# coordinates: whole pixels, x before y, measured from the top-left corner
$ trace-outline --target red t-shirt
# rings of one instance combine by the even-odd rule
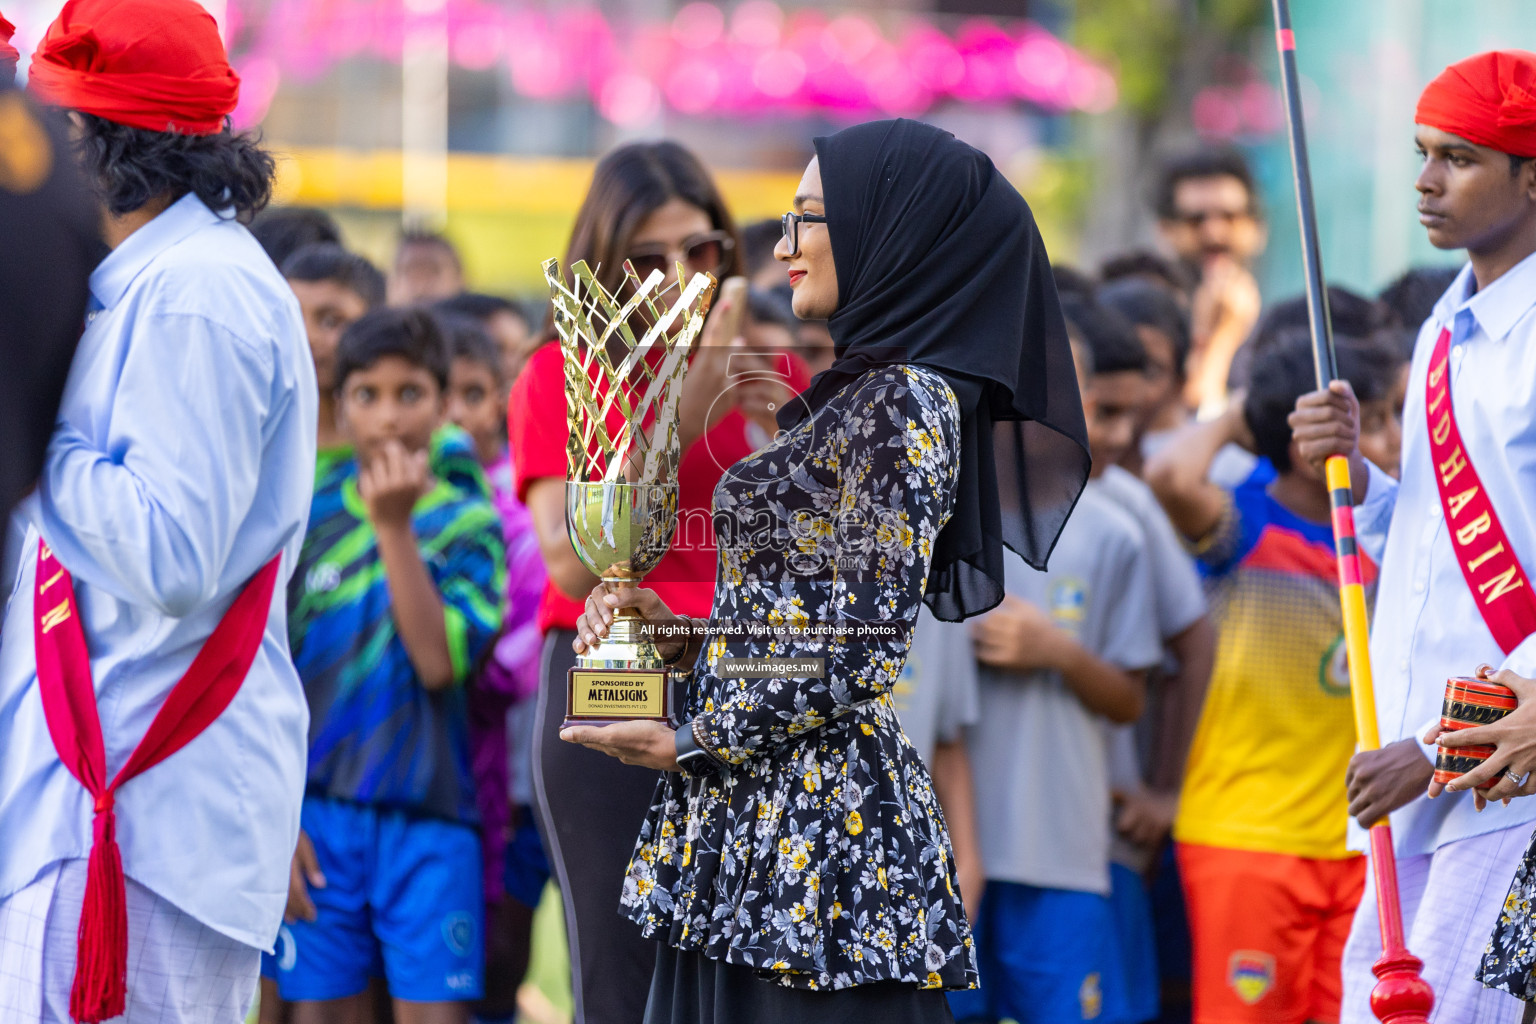
[[[679,520],[671,549],[644,581],[676,613],[705,618],[711,610],[717,558],[710,511],[714,489],[725,468],[752,452],[745,435],[745,419],[734,409],[682,456],[679,468]],[[509,407],[509,437],[515,472],[515,487],[518,500],[526,501],[529,485],[540,478],[566,478],[568,434],[563,360],[559,343],[551,341],[540,347],[531,357],[512,388]],[[552,579],[547,582],[538,612],[540,629],[574,629],[587,595],[574,598],[561,591]],[[617,431],[623,419],[615,410],[609,416],[608,428]]]

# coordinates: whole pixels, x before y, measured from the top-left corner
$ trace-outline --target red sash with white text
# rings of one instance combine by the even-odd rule
[[[1448,327],[1441,332],[1430,359],[1426,387],[1426,414],[1433,471],[1456,560],[1482,617],[1501,648],[1507,655],[1536,630],[1536,598],[1481,481],[1465,452],[1454,413],[1448,362],[1451,333]]]
[[[62,763],[94,799],[93,838],[77,942],[77,963],[70,1001],[70,1015],[83,1024],[92,1024],[123,1014],[126,994],[127,938],[126,893],[119,849],[115,837],[115,793],[125,782],[174,754],[206,729],[234,699],[254,660],[268,620],[280,557],[273,557],[241,591],[156,714],[145,735],[116,776],[107,781],[105,751],[89,657],[71,578],[46,543],[38,542],[34,600],[34,633],[39,691],[50,736]]]

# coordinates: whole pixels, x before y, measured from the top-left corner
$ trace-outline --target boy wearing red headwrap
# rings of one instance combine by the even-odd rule
[[[132,1024],[239,1024],[249,1010],[263,949],[270,949],[281,921],[298,829],[307,736],[307,706],[288,649],[284,588],[298,555],[312,491],[317,394],[300,312],[290,289],[243,224],[270,196],[274,163],[251,139],[228,128],[239,90],[212,18],[193,0],[68,0],[33,55],[28,84],[36,99],[68,111],[84,174],[102,200],[99,228],[109,251],[90,276],[87,316],[36,490],[17,506],[23,553],[0,635],[0,1021],[10,1024],[117,1021]]]
[[[1536,850],[1527,856],[1510,903],[1505,892],[1530,838],[1536,801],[1501,801],[1536,789],[1527,775],[1536,764],[1536,597],[1528,575],[1536,569],[1536,255],[1536,53],[1503,51],[1478,55],[1448,68],[1425,89],[1416,112],[1416,140],[1424,162],[1417,181],[1420,220],[1436,248],[1466,249],[1470,259],[1419,332],[1404,413],[1400,484],[1360,456],[1358,406],[1346,383],[1301,397],[1290,421],[1301,453],[1316,464],[1337,453],[1351,459],[1358,539],[1381,567],[1371,639],[1381,749],[1356,753],[1346,775],[1350,815],[1363,828],[1391,815],[1407,946],[1424,960],[1423,976],[1436,991],[1432,1022],[1518,1022],[1522,1005],[1483,982],[1534,998],[1531,904]],[[1470,675],[1482,664],[1521,698],[1521,708],[1501,724],[1438,737],[1450,745],[1499,744],[1485,766],[1444,787],[1432,782],[1439,716],[1448,677]],[[1344,949],[1344,1022],[1368,1024],[1373,965],[1382,949],[1372,879]],[[1487,794],[1446,794],[1491,782]],[[1352,825],[1352,846],[1364,849],[1364,833]],[[1489,931],[1500,928],[1485,954]]]

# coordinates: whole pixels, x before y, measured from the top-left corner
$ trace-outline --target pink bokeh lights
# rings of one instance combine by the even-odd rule
[[[689,2],[666,23],[620,23],[591,6],[448,0],[436,14],[365,0],[276,0],[263,11],[229,0],[233,61],[247,84],[235,119],[241,127],[260,122],[283,80],[312,81],[350,57],[399,60],[406,30],[436,17],[446,21],[450,60],[462,69],[503,70],[515,92],[534,99],[590,98],[603,118],[623,128],[643,128],[667,109],[686,115],[717,116],[823,113],[839,118],[919,114],[944,99],[976,103],[1028,102],[1053,112],[1109,110],[1117,100],[1115,76],[1036,24],[1021,21],[1005,26],[975,18],[948,35],[928,20],[908,15],[892,30],[857,12],[830,16],[816,10],[786,10],[771,0],[747,0],[728,9],[711,2]]]

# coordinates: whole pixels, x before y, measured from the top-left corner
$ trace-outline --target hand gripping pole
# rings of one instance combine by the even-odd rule
[[[1315,203],[1312,191],[1292,27],[1288,0],[1273,0],[1282,81],[1301,233],[1307,302],[1318,387],[1324,390],[1338,375],[1318,237]],[[1369,832],[1371,867],[1375,884],[1383,953],[1372,969],[1378,980],[1371,994],[1371,1010],[1382,1024],[1425,1024],[1434,1001],[1433,991],[1422,976],[1422,961],[1406,949],[1392,835],[1388,821],[1373,824]],[[1380,746],[1368,645],[1368,625],[1362,575],[1353,519],[1353,492],[1347,458],[1335,455],[1326,463],[1326,480],[1330,494],[1347,658],[1357,739],[1362,750],[1374,750]]]

